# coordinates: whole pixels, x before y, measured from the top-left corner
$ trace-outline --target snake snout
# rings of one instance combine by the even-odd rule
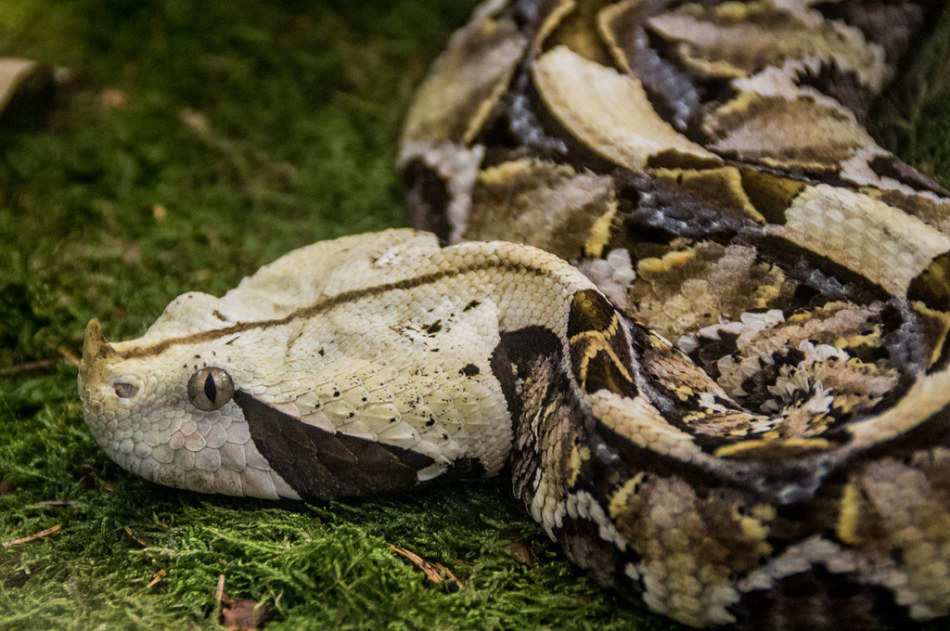
[[[141,392],[144,385],[141,379],[131,373],[117,374],[118,365],[123,358],[120,354],[106,338],[97,319],[92,319],[85,329],[82,359],[79,368],[80,395],[87,407],[92,408],[114,409],[116,406],[125,407],[131,404],[133,399]]]
[[[93,318],[87,325],[85,331],[84,338],[82,362],[88,364],[98,359],[105,358],[116,354],[116,352],[103,333],[101,325],[97,318]]]

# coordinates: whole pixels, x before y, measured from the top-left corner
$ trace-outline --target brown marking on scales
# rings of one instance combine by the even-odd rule
[[[633,397],[638,393],[633,378],[633,367],[628,343],[616,310],[600,293],[593,290],[583,290],[575,293],[571,304],[567,330],[571,361],[575,376],[586,392],[593,393],[601,389],[606,389],[624,396]]]

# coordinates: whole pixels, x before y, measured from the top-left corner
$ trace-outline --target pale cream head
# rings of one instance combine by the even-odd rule
[[[242,412],[232,399],[235,385],[230,372],[242,365],[236,348],[227,357],[218,355],[214,344],[207,341],[171,345],[166,348],[149,343],[149,334],[136,341],[109,344],[97,319],[87,325],[79,375],[79,390],[87,423],[96,441],[111,458],[125,469],[160,484],[202,492],[270,498],[296,495],[270,467],[253,444]],[[201,302],[198,294],[187,294],[171,304],[153,329],[182,314],[184,303]],[[201,295],[206,301],[217,299]]]

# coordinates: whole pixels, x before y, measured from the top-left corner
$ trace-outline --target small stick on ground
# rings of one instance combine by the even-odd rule
[[[50,370],[55,368],[57,359],[42,359],[28,362],[27,362],[4,368],[0,368],[0,377],[5,377],[12,376],[24,373]],[[52,344],[46,344],[51,349],[56,350],[65,361],[77,368],[81,360],[79,356],[64,345],[55,346]]]
[[[216,602],[219,608],[220,607],[224,596],[225,574],[220,574],[218,578],[216,592]]]
[[[394,551],[410,560],[416,567],[423,571],[427,578],[437,584],[445,583],[451,591],[458,591],[463,587],[462,583],[454,575],[449,569],[438,563],[430,563],[409,550],[387,543],[387,546]],[[443,571],[446,576],[443,578]]]
[[[81,361],[80,357],[64,345],[56,346],[56,349],[64,359],[66,361],[72,365],[78,367]]]
[[[167,575],[167,571],[164,569],[160,569],[153,578],[146,586],[147,589],[151,589],[153,587],[163,579]]]
[[[123,528],[126,533],[135,541],[140,544],[144,548],[149,547],[146,541],[140,537],[137,536],[127,524]]]
[[[64,507],[69,507],[74,508],[79,506],[79,501],[75,500],[44,500],[27,505],[25,508],[34,508],[57,507],[55,508]]]
[[[10,376],[23,373],[47,370],[55,367],[55,360],[48,359],[34,361],[28,362],[0,369],[0,376]]]
[[[3,542],[1,547],[6,548],[16,545],[29,542],[52,534],[61,530],[62,526],[60,523],[29,536],[9,541]]]

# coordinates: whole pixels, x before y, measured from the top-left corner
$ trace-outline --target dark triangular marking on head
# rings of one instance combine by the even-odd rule
[[[418,485],[417,471],[435,463],[432,458],[410,450],[338,433],[334,434],[302,422],[259,401],[246,392],[236,391],[233,398],[242,410],[249,427],[251,437],[258,450],[272,468],[304,499],[320,500],[390,491],[404,490]]]

